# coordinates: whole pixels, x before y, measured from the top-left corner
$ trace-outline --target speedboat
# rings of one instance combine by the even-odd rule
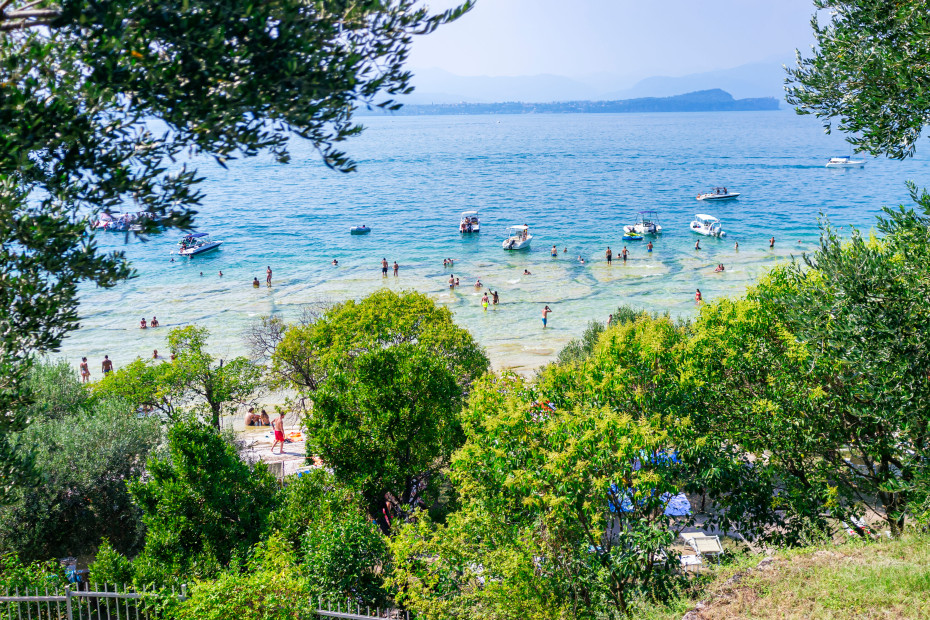
[[[640,241],[643,240],[643,235],[635,232],[626,232],[622,237],[623,240],[633,241],[634,240]]]
[[[704,235],[718,237],[722,237],[726,234],[722,229],[721,224],[719,219],[713,216],[705,214],[696,214],[690,225],[690,231]]]
[[[854,160],[849,156],[841,156],[839,157],[832,157],[825,166],[829,168],[864,168],[865,160]]]
[[[646,234],[658,234],[662,232],[662,227],[658,224],[657,211],[651,210],[639,211],[637,221],[633,224],[624,226],[625,233],[637,233],[641,235]]]
[[[509,226],[507,232],[508,237],[503,242],[501,247],[505,250],[520,250],[529,249],[532,237],[528,230],[528,226],[525,225]]]
[[[697,195],[697,200],[727,200],[734,199],[740,196],[740,193],[736,192],[731,192],[725,187],[716,187],[705,193]]]
[[[365,225],[355,226],[350,229],[350,234],[355,235],[361,235],[371,233],[371,228]]]
[[[477,211],[466,211],[462,213],[462,217],[460,223],[460,233],[476,233],[480,232],[480,223]]]
[[[209,233],[194,233],[186,236],[178,243],[180,247],[178,254],[185,256],[191,256],[209,251],[217,248],[221,245],[222,241],[214,241],[208,238]]]

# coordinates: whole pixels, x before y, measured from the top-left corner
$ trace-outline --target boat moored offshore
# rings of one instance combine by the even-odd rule
[[[662,232],[662,228],[658,223],[658,216],[657,211],[651,210],[646,210],[637,212],[637,221],[633,224],[624,226],[625,233],[637,233],[641,235],[646,234],[658,234]]]
[[[508,226],[507,233],[507,237],[503,242],[501,247],[505,250],[520,250],[529,249],[532,238],[527,225]]]
[[[738,192],[731,192],[725,187],[716,187],[705,193],[697,195],[697,200],[705,201],[724,200],[729,200],[738,198],[741,194]]]
[[[178,254],[185,256],[192,256],[216,249],[220,246],[222,242],[209,239],[209,233],[194,233],[188,235],[181,239],[179,243],[180,248]]]
[[[826,167],[831,168],[863,168],[865,164],[865,160],[853,160],[851,156],[840,156],[838,157],[831,157],[829,161],[827,162]]]
[[[690,225],[691,231],[703,235],[718,237],[718,238],[727,235],[723,230],[719,219],[711,215],[703,214],[696,214]]]
[[[476,233],[480,232],[480,223],[477,211],[463,211],[460,223],[460,233]]]

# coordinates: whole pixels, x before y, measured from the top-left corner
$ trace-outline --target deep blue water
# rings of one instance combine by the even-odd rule
[[[96,364],[105,352],[119,364],[162,347],[167,330],[138,330],[139,318],[157,315],[163,326],[197,323],[210,328],[219,354],[243,353],[242,330],[263,313],[293,318],[304,303],[360,297],[382,286],[417,289],[448,306],[488,350],[496,367],[532,368],[547,360],[593,318],[602,320],[621,302],[683,316],[695,312],[694,290],[700,287],[706,299],[739,294],[770,266],[815,247],[819,212],[838,226],[871,227],[881,206],[907,202],[906,179],[925,185],[930,167],[923,157],[903,162],[870,158],[862,171],[825,169],[827,157],[849,152],[839,135],[826,136],[815,119],[785,111],[675,114],[366,117],[367,132],[345,145],[359,163],[358,173],[346,175],[325,168],[313,150],[295,141],[293,163],[281,166],[264,157],[233,161],[227,171],[210,161],[199,162],[206,195],[198,226],[225,242],[218,252],[170,263],[178,235],[123,246],[123,235],[103,235],[101,246],[125,248],[140,276],[107,291],[85,286],[82,293],[83,328],[67,340],[62,352],[71,362],[86,354]],[[622,242],[621,229],[641,209],[658,209],[664,231],[650,256],[642,242]],[[728,235],[723,241],[701,237],[702,250],[696,252],[688,223],[699,211],[719,216]],[[500,247],[506,225],[528,223],[535,237],[531,253],[506,253]],[[718,184],[743,193],[737,202],[710,204],[695,201],[696,194]],[[473,285],[476,277],[500,293],[502,305],[485,314]],[[461,211],[480,210],[482,234],[464,237],[457,232]],[[608,244],[617,252],[626,244],[632,254],[628,264],[606,265],[603,252]],[[401,263],[400,278],[381,279],[380,258]],[[274,287],[251,288],[253,276],[263,281],[268,264],[274,271]],[[349,236],[349,227],[362,222],[372,227],[370,236]],[[553,309],[548,329],[542,330],[540,315],[544,303]],[[460,278],[462,287],[450,293],[447,284],[450,271]],[[444,257],[457,259],[453,270],[442,267]],[[561,250],[557,260],[548,255],[553,243]],[[726,263],[726,273],[712,272],[718,262]]]

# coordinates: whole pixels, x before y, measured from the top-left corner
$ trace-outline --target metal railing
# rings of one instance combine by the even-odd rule
[[[178,593],[173,587],[170,595],[152,588],[139,591],[124,588],[120,591],[107,585],[101,589],[95,584],[92,589],[79,590],[66,587],[62,590],[54,587],[50,593],[49,588],[37,589],[26,588],[22,593],[18,588],[11,592],[6,589],[0,599],[0,620],[151,620],[156,616],[151,609],[155,606],[149,604],[170,597],[182,601],[187,600],[186,585],[182,585]]]
[[[346,602],[344,608],[342,602],[337,602],[335,610],[330,601],[327,601],[326,608],[324,608],[322,599],[318,599],[315,613],[319,616],[325,618],[338,618],[346,620],[411,620],[410,612],[391,608],[374,608],[374,615],[372,615],[373,608],[367,606],[363,611],[360,604],[356,603],[353,611],[351,602]]]
[[[105,585],[101,588],[95,584],[87,590],[73,589],[69,586],[61,588],[37,588],[5,590],[0,598],[0,620],[157,620],[161,602],[172,599],[182,602],[188,598],[186,585],[181,585],[179,592],[172,588],[171,592],[157,590],[153,587],[137,591],[125,586],[120,589]],[[392,608],[362,608],[360,604],[348,602],[327,602],[325,609],[321,598],[315,604],[312,600],[306,601],[318,617],[325,618],[337,618],[345,620],[411,620],[411,612]]]

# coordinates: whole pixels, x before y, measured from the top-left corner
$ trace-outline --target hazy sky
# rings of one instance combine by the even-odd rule
[[[782,59],[798,47],[805,51],[812,41],[809,20],[814,11],[810,0],[478,0],[476,7],[457,22],[416,40],[409,64],[414,70],[434,67],[461,75],[509,76],[547,73],[576,77],[604,74],[624,76],[679,75],[734,66],[761,60]],[[436,11],[456,4],[447,0],[434,0],[428,4]]]

